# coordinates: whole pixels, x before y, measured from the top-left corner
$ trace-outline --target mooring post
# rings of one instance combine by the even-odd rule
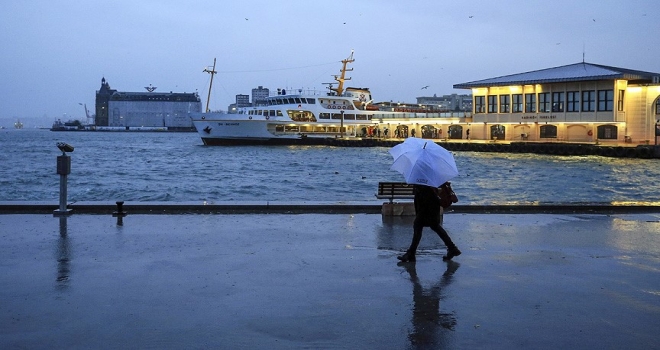
[[[113,212],[112,216],[117,218],[117,225],[119,226],[123,226],[123,219],[127,214],[127,213],[123,211],[123,207],[124,201],[117,201],[116,203],[117,207],[117,211]]]

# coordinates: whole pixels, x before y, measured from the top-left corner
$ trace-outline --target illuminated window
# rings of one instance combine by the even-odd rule
[[[500,113],[509,113],[510,109],[510,96],[508,95],[500,95]]]
[[[528,113],[535,113],[536,111],[536,95],[534,94],[525,94],[525,112]]]
[[[540,126],[540,138],[557,138],[557,126],[553,125],[544,125]]]
[[[553,92],[552,95],[552,112],[563,112],[564,110],[564,92]]]
[[[497,113],[497,96],[495,95],[489,95],[488,98],[488,113]]]
[[[613,109],[613,90],[598,90],[598,111],[612,111]]]
[[[485,113],[485,96],[475,96],[474,100],[475,112],[476,113]]]
[[[617,139],[617,133],[618,129],[617,126],[613,125],[602,125],[597,127],[597,135],[598,139]]]
[[[624,98],[625,90],[619,90],[618,99],[617,103],[618,107],[617,106],[618,111],[623,111],[624,102]]]
[[[584,112],[591,112],[595,111],[596,104],[595,101],[595,91],[591,90],[586,90],[588,91],[582,91],[582,106],[581,110]]]
[[[491,139],[504,140],[505,138],[505,130],[506,128],[502,125],[497,124],[499,125],[493,125],[490,127],[491,135]]]
[[[567,93],[567,112],[579,112],[579,100],[580,102],[579,96],[579,92],[577,91],[570,91],[568,92]]]
[[[522,94],[514,94],[513,97],[513,102],[512,109],[513,113],[520,113],[523,111],[522,106]]]
[[[550,93],[540,93],[538,94],[539,106],[539,112],[550,112]]]

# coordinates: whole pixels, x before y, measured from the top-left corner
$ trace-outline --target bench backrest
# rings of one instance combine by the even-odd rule
[[[414,198],[413,185],[401,182],[379,182],[378,187],[378,192],[376,196],[377,198],[381,199],[385,198],[390,199],[390,203],[394,199],[410,199]]]

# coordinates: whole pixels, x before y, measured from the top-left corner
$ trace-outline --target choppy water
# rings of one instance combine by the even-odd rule
[[[24,129],[20,130],[0,130],[0,201],[57,201],[59,197],[59,177],[56,173],[56,157],[62,153],[54,145],[61,140],[75,146],[72,156],[72,170],[68,180],[68,201],[241,201],[245,200],[348,201],[376,200],[374,196],[378,181],[402,181],[401,175],[389,169],[392,161],[387,148],[341,148],[321,146],[269,147],[257,146],[205,147],[196,133],[152,133],[56,132]],[[451,181],[462,204],[613,202],[628,201],[660,202],[660,160],[599,157],[595,156],[579,157],[521,154],[454,152],[461,176]]]

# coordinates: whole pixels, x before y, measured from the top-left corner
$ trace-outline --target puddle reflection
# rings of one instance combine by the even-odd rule
[[[404,267],[408,274],[413,286],[413,304],[411,321],[412,327],[409,333],[408,338],[412,348],[450,348],[450,341],[449,337],[454,330],[457,323],[455,312],[441,312],[440,300],[444,299],[443,288],[449,285],[455,272],[459,268],[460,264],[453,261],[448,261],[446,270],[440,278],[429,287],[424,287],[420,281],[416,269],[416,263],[412,262],[402,262],[397,265]]]
[[[56,255],[57,267],[56,288],[60,290],[68,289],[68,285],[70,273],[70,244],[67,231],[67,217],[59,217],[59,228],[60,236],[57,243]]]

